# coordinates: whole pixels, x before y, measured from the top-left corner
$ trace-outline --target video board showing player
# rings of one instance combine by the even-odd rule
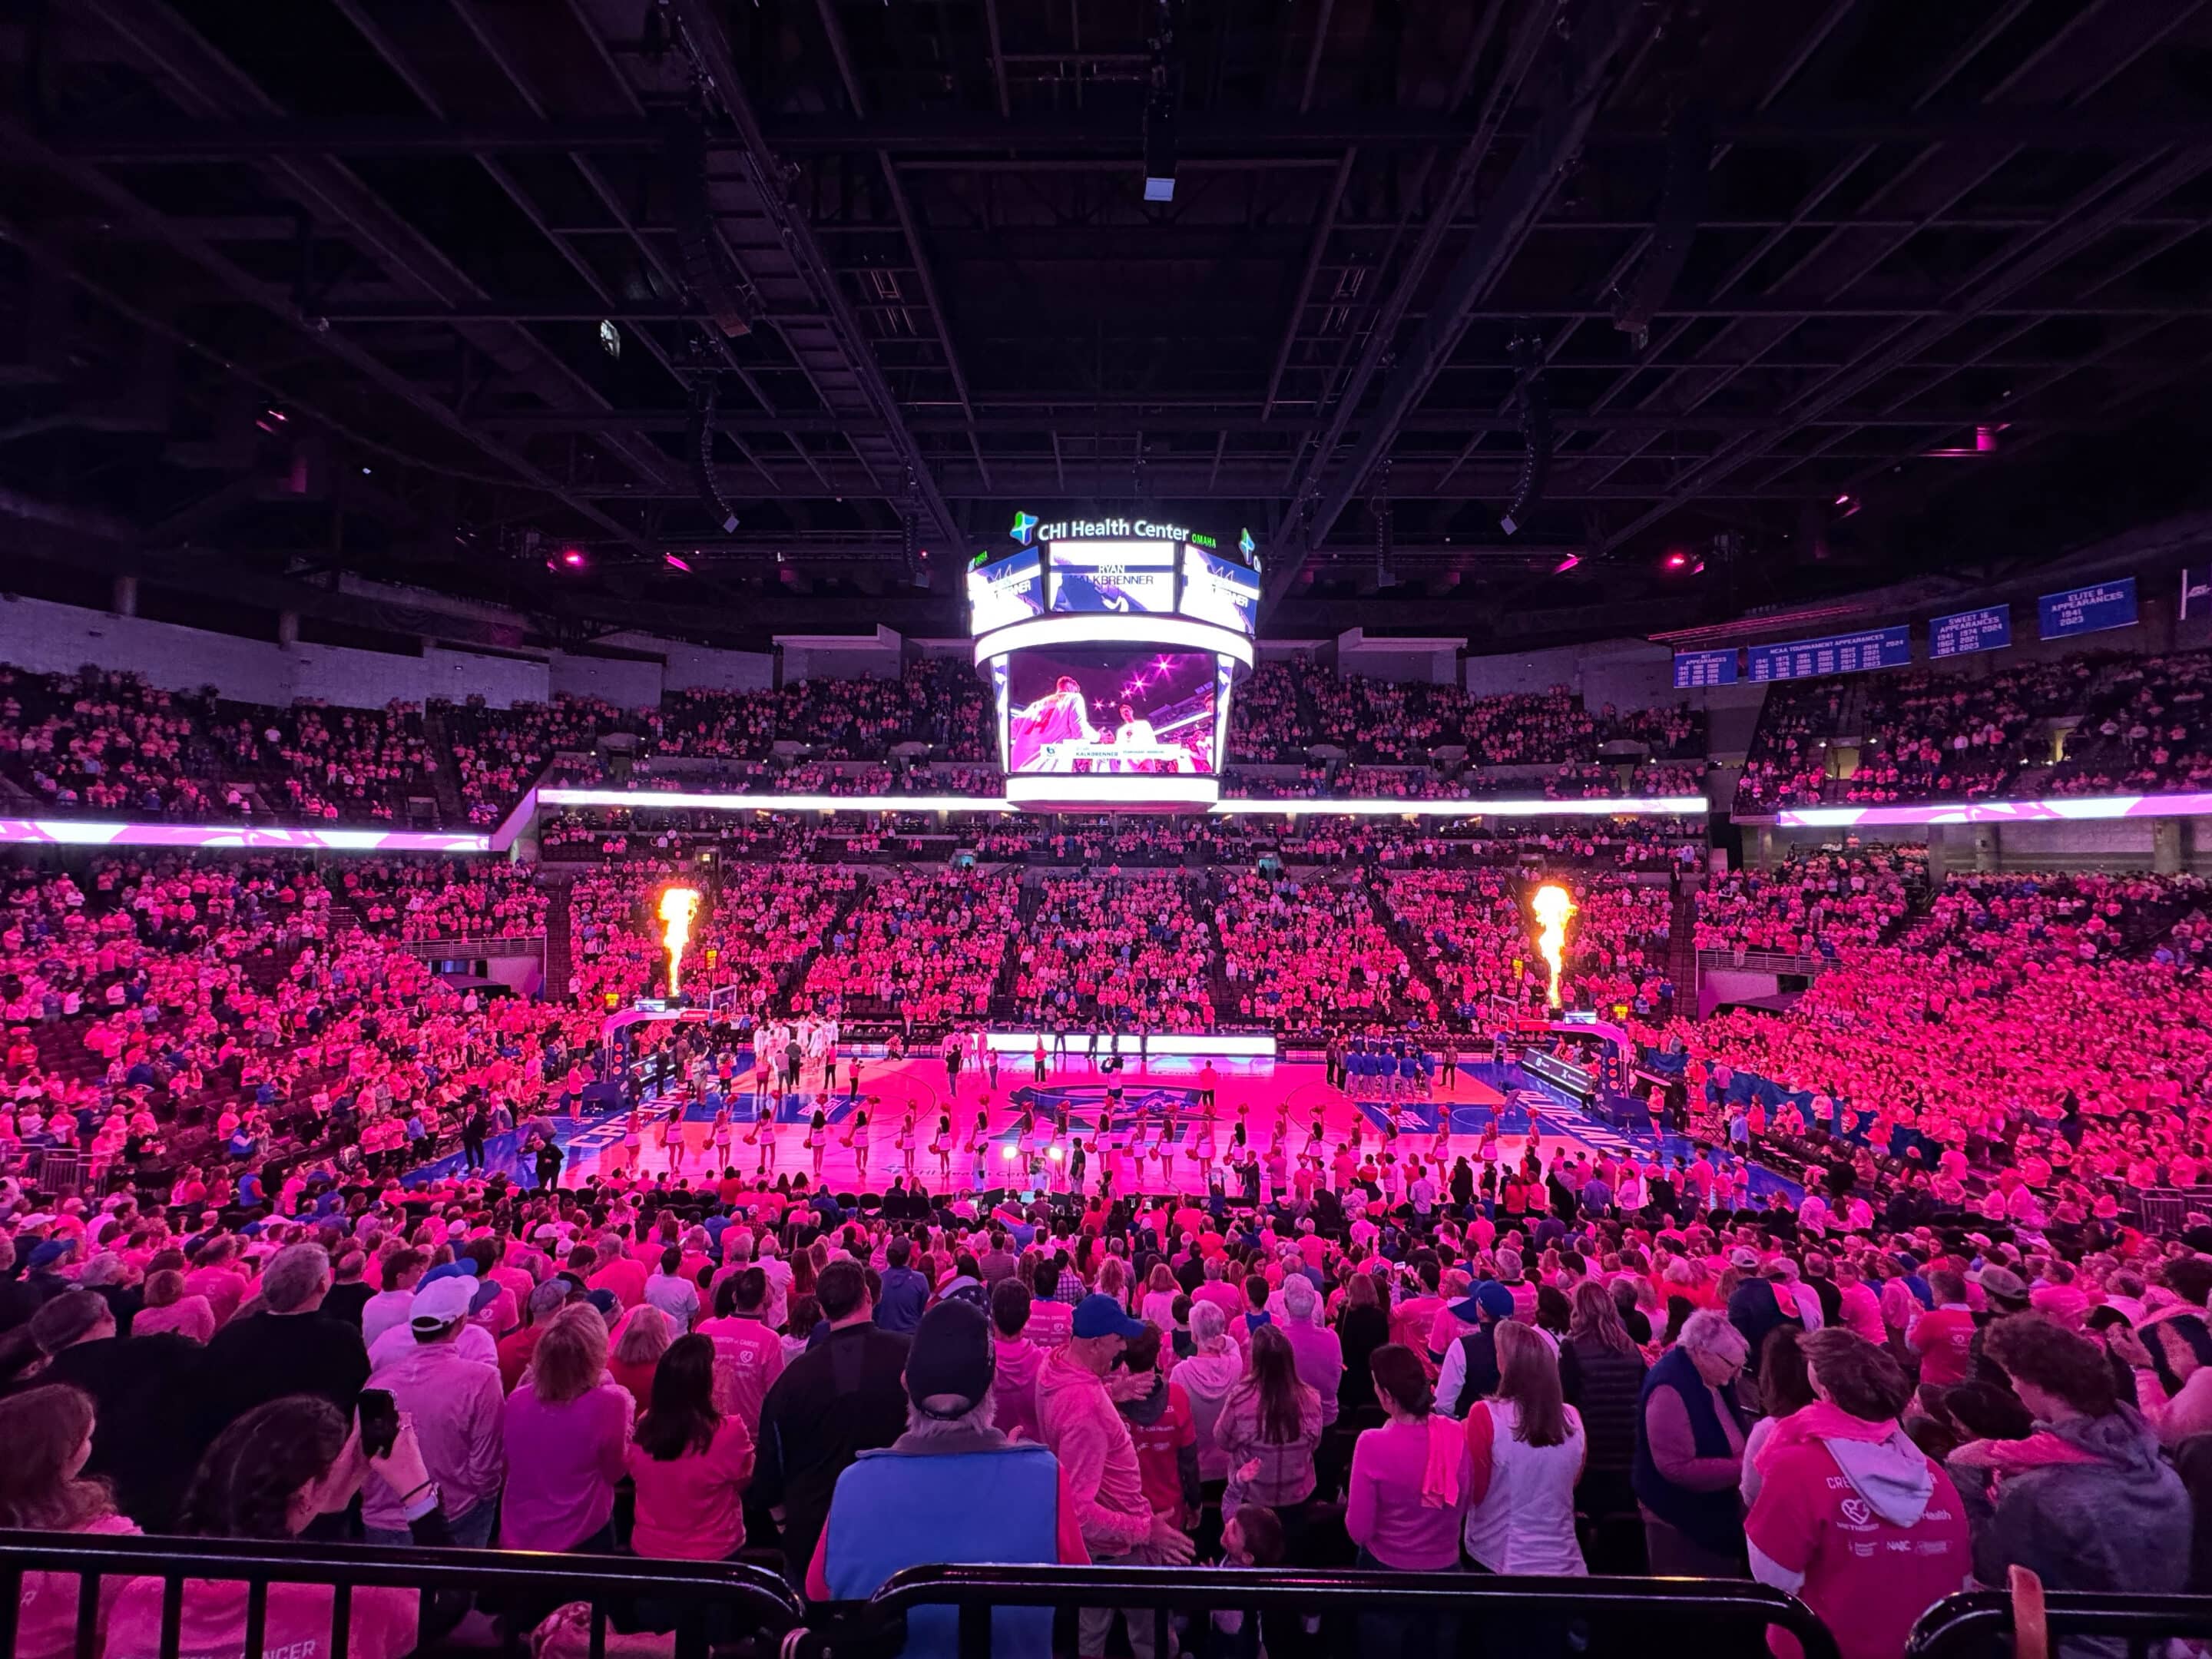
[[[1149,774],[1210,775],[1216,769],[1218,741],[1217,658],[1212,653],[1161,652],[1143,647],[1018,651],[1009,659],[1006,728],[1007,770],[1015,773],[1111,775]]]
[[[1173,614],[1175,605],[1176,543],[1162,541],[1128,540],[1125,541],[1056,542],[1050,545],[1049,608],[1055,612],[1088,612],[1133,614]]]
[[[1184,580],[1181,612],[1188,617],[1251,635],[1255,632],[1261,585],[1257,573],[1241,564],[1210,555],[1194,544],[1184,548]]]
[[[977,635],[1043,614],[1044,599],[1041,558],[1034,549],[968,570],[967,581],[973,633]]]

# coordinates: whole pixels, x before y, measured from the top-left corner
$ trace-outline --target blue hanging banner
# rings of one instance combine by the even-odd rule
[[[2040,637],[2045,641],[2132,626],[2137,620],[2136,579],[2128,578],[2042,596],[2039,600]]]
[[[2009,605],[1996,605],[1934,618],[1929,624],[1930,658],[1942,658],[2008,647],[2011,643]]]
[[[1724,650],[1675,653],[1674,659],[1674,688],[1678,690],[1737,684],[1738,678],[1736,650],[1733,647]]]
[[[1748,647],[1749,678],[1754,682],[1790,680],[1909,665],[1911,661],[1909,627],[1897,626],[1853,634]]]

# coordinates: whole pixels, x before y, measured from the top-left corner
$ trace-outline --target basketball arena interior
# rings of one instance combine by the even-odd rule
[[[2211,1640],[2212,1318],[2212,6],[2148,0],[19,0],[0,29],[0,1659],[1443,1659],[1693,1650],[1719,1659],[2159,1659]]]

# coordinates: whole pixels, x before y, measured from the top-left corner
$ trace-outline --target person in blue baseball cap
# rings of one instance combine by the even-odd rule
[[[1469,1297],[1449,1308],[1452,1316],[1476,1328],[1453,1343],[1443,1358],[1435,1394],[1437,1410],[1463,1421],[1466,1407],[1497,1390],[1500,1376],[1495,1346],[1495,1325],[1513,1315],[1516,1307],[1510,1289],[1496,1280],[1486,1280],[1474,1286]]]

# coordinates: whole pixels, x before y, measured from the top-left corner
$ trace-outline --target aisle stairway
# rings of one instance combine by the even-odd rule
[[[1692,1019],[1698,1016],[1699,975],[1696,946],[1696,926],[1700,882],[1694,875],[1678,880],[1673,895],[1666,954],[1668,976],[1674,987],[1673,1012]]]
[[[430,779],[442,823],[447,829],[458,830],[467,826],[469,820],[457,766],[452,753],[450,735],[444,716],[444,706],[434,701],[426,706],[422,719],[434,760]],[[566,986],[565,971],[556,983]]]
[[[1431,1000],[1431,1006],[1439,1010],[1448,1010],[1452,1005],[1442,983],[1432,972],[1426,945],[1419,933],[1395,914],[1382,891],[1363,882],[1359,884],[1367,891],[1371,907],[1385,933],[1405,954],[1414,978],[1426,988]]]
[[[803,986],[812,963],[823,947],[818,942],[799,954],[787,969],[769,1001],[771,1009],[781,1015],[792,1012],[791,1000]],[[845,930],[870,893],[873,882],[864,872],[852,896],[839,907],[830,921],[817,935],[817,940],[826,940]]]
[[[547,899],[544,995],[550,1000],[566,1001],[572,968],[572,916],[570,904],[570,880],[563,878],[548,879],[541,866],[540,880]]]

